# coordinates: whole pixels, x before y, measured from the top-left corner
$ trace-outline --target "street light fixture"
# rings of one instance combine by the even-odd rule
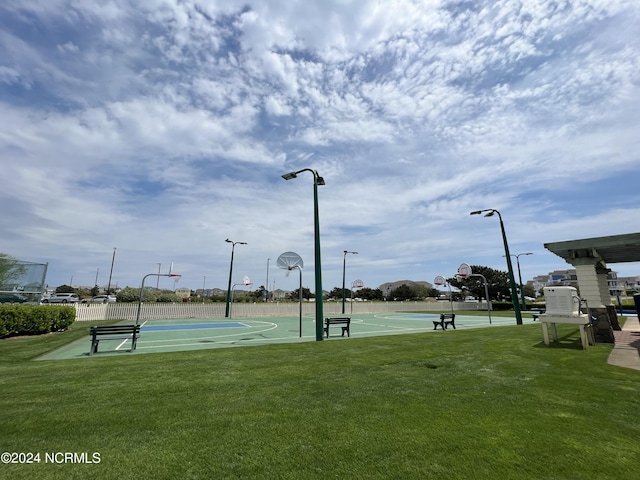
[[[346,255],[349,254],[358,254],[358,252],[344,250],[343,260],[343,264],[342,293],[342,314],[345,314],[345,300],[346,302],[345,293],[345,284],[346,262]]]
[[[470,212],[470,215],[475,215],[485,213],[484,217],[490,217],[497,213],[499,219],[507,263],[511,295],[514,311],[516,318],[516,322],[519,326],[523,324],[519,301],[518,299],[510,253],[509,252],[508,244],[503,221],[500,212],[494,209],[484,209],[482,210],[474,211]]]
[[[230,306],[232,274],[233,268],[234,250],[236,244],[245,245],[248,243],[244,242],[234,242],[228,238],[224,241],[232,244],[232,251],[231,256],[229,277],[227,295],[226,299],[225,318],[229,318],[230,314]]]
[[[315,292],[316,322],[316,341],[323,341],[323,297],[321,267],[320,236],[319,219],[318,198],[317,185],[326,185],[323,177],[319,176],[317,171],[307,168],[295,172],[292,172],[282,175],[283,179],[288,180],[295,179],[299,173],[307,171],[312,173],[314,177],[314,233],[315,255]]]

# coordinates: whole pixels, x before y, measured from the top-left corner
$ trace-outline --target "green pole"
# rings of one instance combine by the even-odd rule
[[[226,299],[225,318],[229,318],[230,310],[231,288],[232,277],[233,263],[235,243],[228,240],[225,241],[232,243],[232,249],[230,267],[227,294]]]
[[[507,262],[508,271],[511,295],[517,325],[522,325],[523,323],[518,296],[518,293],[514,277],[513,269],[505,230],[503,221],[500,212],[496,210],[493,210],[499,215],[501,229]]]
[[[231,295],[232,283],[231,285],[232,279],[232,275],[234,255],[235,244],[245,245],[248,243],[239,241],[234,242],[230,239],[226,239],[225,242],[232,244],[232,250],[231,257],[229,274],[227,295],[226,299],[225,318],[230,318],[230,307]]]
[[[317,171],[307,168],[282,175],[282,179],[289,180],[294,179],[299,174],[305,171],[311,172],[314,177],[314,233],[315,255],[315,290],[316,322],[316,341],[323,341],[323,295],[321,273],[320,235],[318,200],[318,185],[325,185],[324,179],[318,175]]]
[[[315,248],[315,287],[316,319],[316,341],[323,341],[323,296],[321,270],[320,232],[319,220],[318,197],[318,193],[317,189],[318,185],[318,174],[314,170],[314,226]]]
[[[342,287],[342,308],[341,310],[342,314],[345,314],[345,303],[346,299],[345,292],[345,283],[346,261],[346,256],[348,252],[349,251],[344,250],[343,261],[343,266]]]

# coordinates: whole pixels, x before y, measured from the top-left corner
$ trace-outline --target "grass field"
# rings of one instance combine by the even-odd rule
[[[68,332],[38,337],[0,340],[0,452],[40,453],[39,464],[0,464],[0,479],[193,479],[232,478],[281,479],[371,478],[636,479],[640,462],[640,372],[606,364],[612,345],[598,344],[583,352],[576,327],[558,325],[561,344],[544,347],[539,325],[508,326],[490,329],[459,330],[440,335],[425,333],[142,355],[118,355],[59,361],[32,361],[46,353],[86,335],[88,324],[74,325]]]

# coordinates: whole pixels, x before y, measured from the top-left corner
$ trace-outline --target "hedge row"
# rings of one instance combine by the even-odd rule
[[[19,335],[35,335],[66,330],[75,320],[76,313],[74,307],[62,306],[18,305],[2,305],[0,308],[0,338]]]

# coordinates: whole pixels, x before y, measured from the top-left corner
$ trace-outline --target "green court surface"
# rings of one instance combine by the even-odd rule
[[[100,341],[99,352],[90,357],[88,353],[90,349],[89,323],[87,326],[87,336],[38,358],[38,360],[55,360],[81,358],[95,358],[113,355],[125,355],[244,346],[263,345],[278,343],[307,342],[316,340],[314,317],[306,316],[302,318],[302,336],[300,336],[300,317],[267,317],[223,319],[175,319],[149,320],[141,324],[141,333],[135,351],[130,352],[131,341],[124,339]],[[435,331],[433,321],[439,319],[439,314],[407,313],[383,313],[379,314],[364,314],[351,316],[350,338],[428,332],[439,335],[454,335],[457,330],[475,328],[490,328],[515,324],[515,318],[503,317],[493,317],[490,324],[487,316],[474,316],[456,315],[456,330],[449,327],[445,332],[439,327]],[[347,336],[341,336],[342,331],[340,326],[331,326],[329,338],[324,337],[325,341],[348,341]],[[524,319],[524,323],[532,323],[532,319]],[[132,324],[128,321],[121,324]]]

